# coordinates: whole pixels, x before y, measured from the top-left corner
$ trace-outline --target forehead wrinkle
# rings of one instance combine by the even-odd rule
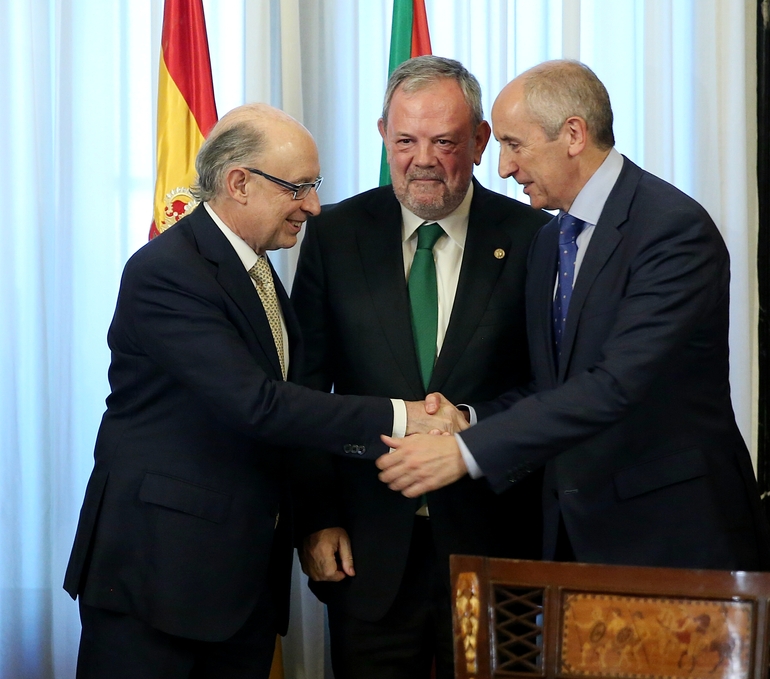
[[[397,90],[391,103],[391,109],[388,119],[389,124],[393,117],[402,117],[421,120],[432,119],[448,119],[459,124],[464,122],[461,118],[466,117],[470,120],[471,114],[459,88],[450,84],[440,83],[435,83],[411,93]]]

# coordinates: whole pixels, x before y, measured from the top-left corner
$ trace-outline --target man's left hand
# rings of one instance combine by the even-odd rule
[[[349,576],[355,576],[350,539],[345,529],[340,526],[323,529],[305,537],[303,541],[302,549],[298,550],[302,569],[305,574],[313,581],[325,581],[338,582]]]
[[[403,439],[382,436],[383,443],[394,449],[391,453],[380,456],[376,461],[377,466],[382,470],[379,475],[380,480],[386,483],[393,490],[401,491],[404,496],[412,498],[455,482],[467,473],[467,469],[454,436],[443,436],[416,434]]]

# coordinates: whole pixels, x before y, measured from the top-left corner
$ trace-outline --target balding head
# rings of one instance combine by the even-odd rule
[[[524,101],[531,115],[541,126],[549,139],[555,139],[568,118],[576,116],[584,120],[591,139],[599,149],[608,150],[614,146],[613,117],[609,96],[605,87],[592,70],[580,62],[571,60],[553,60],[541,63],[518,76],[501,93],[501,98],[505,98],[506,90],[522,89]]]
[[[576,196],[606,158],[614,144],[612,129],[612,113],[607,91],[592,71],[578,62],[562,60],[545,62],[525,72],[513,80],[503,89],[493,105],[492,118],[495,137],[501,142],[499,172],[502,177],[512,177],[522,186],[533,207],[568,211]]]
[[[196,162],[199,177],[197,193],[229,228],[259,254],[275,249],[293,247],[305,219],[320,212],[320,204],[316,190],[320,182],[320,169],[316,144],[308,131],[297,121],[282,111],[263,104],[249,104],[234,109],[219,121],[200,150]],[[298,193],[301,185],[309,189]]]
[[[192,193],[201,201],[211,201],[225,192],[225,177],[230,168],[238,166],[258,166],[262,158],[273,152],[287,140],[303,139],[315,145],[309,132],[296,120],[284,112],[266,104],[252,103],[234,108],[219,120],[200,149],[196,159],[197,181]]]

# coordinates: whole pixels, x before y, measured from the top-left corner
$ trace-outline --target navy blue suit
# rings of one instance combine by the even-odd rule
[[[689,197],[627,160],[598,220],[574,287],[558,369],[554,359],[551,310],[557,261],[558,226],[555,219],[537,234],[530,252],[526,296],[529,345],[534,377],[533,395],[511,392],[495,403],[479,406],[479,415],[490,417],[461,435],[491,484],[500,492],[544,466],[544,558],[553,558],[560,515],[578,561],[683,567],[758,569],[770,566],[770,547],[749,455],[735,422],[730,398],[728,357],[729,259],[722,237],[704,209]]]
[[[286,629],[292,529],[285,495],[283,446],[316,445],[322,449],[358,458],[373,458],[386,450],[378,435],[392,430],[392,407],[388,399],[326,395],[281,380],[279,363],[269,324],[254,286],[236,252],[202,206],[189,216],[138,251],[126,265],[108,338],[112,356],[109,374],[111,390],[95,446],[95,466],[89,482],[64,588],[88,606],[128,614],[168,634],[207,642],[229,639],[247,620],[268,582],[277,601],[277,627]],[[276,276],[276,287],[288,330],[292,367],[301,362],[302,349],[297,324],[285,292]]]

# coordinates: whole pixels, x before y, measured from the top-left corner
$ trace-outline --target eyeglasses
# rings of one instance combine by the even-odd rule
[[[324,178],[319,175],[314,182],[296,184],[276,177],[263,172],[257,169],[245,167],[250,172],[259,175],[270,181],[275,183],[284,188],[293,192],[293,200],[303,200],[310,193],[311,189],[319,190]]]

